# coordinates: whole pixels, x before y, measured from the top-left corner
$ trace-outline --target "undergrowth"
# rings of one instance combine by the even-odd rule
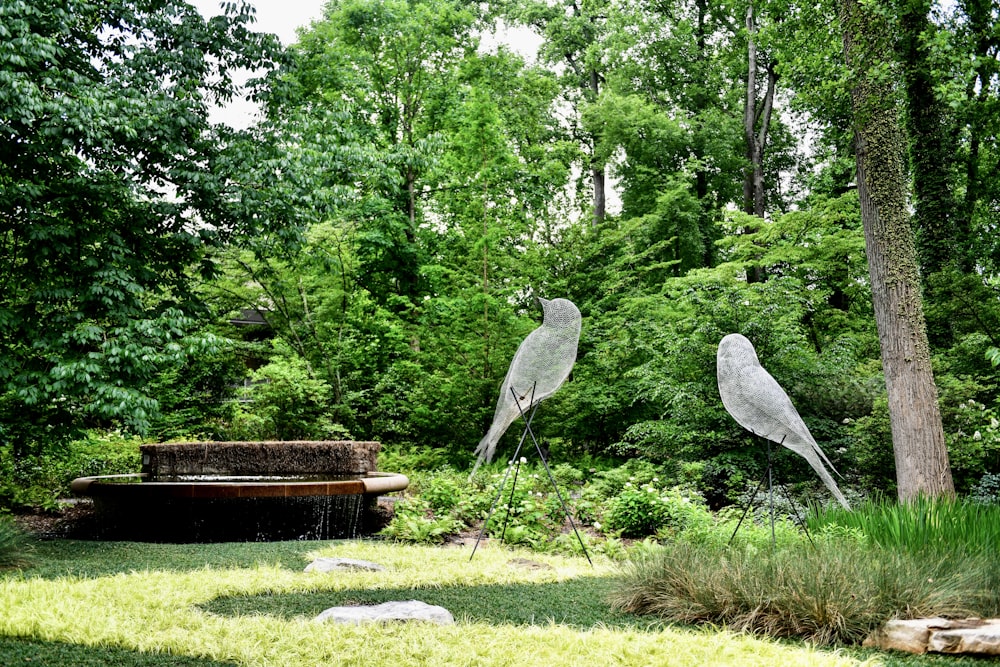
[[[626,582],[613,600],[616,609],[687,623],[710,623],[780,637],[799,637],[823,644],[840,643],[857,644],[882,623],[893,618],[996,616],[1000,611],[1000,566],[996,561],[996,517],[983,508],[961,503],[922,501],[908,505],[868,504],[849,512],[826,510],[811,518],[809,537],[782,523],[771,541],[766,526],[744,529],[747,536],[723,541],[722,523],[704,535],[684,534],[660,547],[646,550],[626,566]],[[980,521],[992,521],[992,526],[979,526]]]

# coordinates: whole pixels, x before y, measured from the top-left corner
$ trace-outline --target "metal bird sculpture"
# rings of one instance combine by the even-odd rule
[[[555,392],[569,376],[575,362],[581,327],[581,313],[570,300],[560,298],[549,300],[538,298],[543,310],[543,322],[522,341],[512,361],[501,387],[492,425],[475,450],[478,457],[473,474],[482,462],[492,460],[498,441],[512,423],[520,414]]]
[[[781,444],[806,459],[838,501],[848,510],[850,506],[827,469],[836,471],[809,431],[787,395],[778,383],[761,365],[751,342],[741,334],[729,334],[720,341],[717,356],[717,377],[720,394],[724,407],[741,426],[755,434]]]

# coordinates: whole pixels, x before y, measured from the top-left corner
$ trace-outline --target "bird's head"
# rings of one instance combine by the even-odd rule
[[[579,323],[581,316],[579,311],[575,304],[567,299],[560,298],[549,300],[538,297],[538,300],[543,310],[543,324],[548,326],[561,327],[571,326]]]
[[[760,365],[755,349],[751,342],[743,335],[734,333],[726,336],[720,341],[717,356],[720,365],[725,364],[729,367],[743,367],[747,365]]]

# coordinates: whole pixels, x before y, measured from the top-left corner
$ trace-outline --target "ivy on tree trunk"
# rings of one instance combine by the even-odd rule
[[[907,206],[907,183],[905,169],[905,139],[899,123],[895,88],[890,69],[879,66],[891,52],[883,19],[856,0],[842,0],[841,15],[845,56],[855,75],[852,99],[858,187],[874,308],[887,390],[899,499],[908,501],[920,495],[937,496],[955,494],[931,364],[922,303],[916,249]]]

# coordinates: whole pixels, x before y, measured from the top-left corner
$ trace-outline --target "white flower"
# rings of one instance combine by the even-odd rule
[[[524,464],[528,462],[527,461],[526,457],[521,457],[520,459],[520,463]]]
[[[624,486],[626,488],[631,488],[632,486],[631,482],[626,482]]]
[[[595,521],[593,524],[593,528],[598,531],[601,530],[601,526],[602,527],[600,523]]]
[[[982,436],[979,430],[975,431],[973,435],[973,439],[978,441],[982,439]]]

